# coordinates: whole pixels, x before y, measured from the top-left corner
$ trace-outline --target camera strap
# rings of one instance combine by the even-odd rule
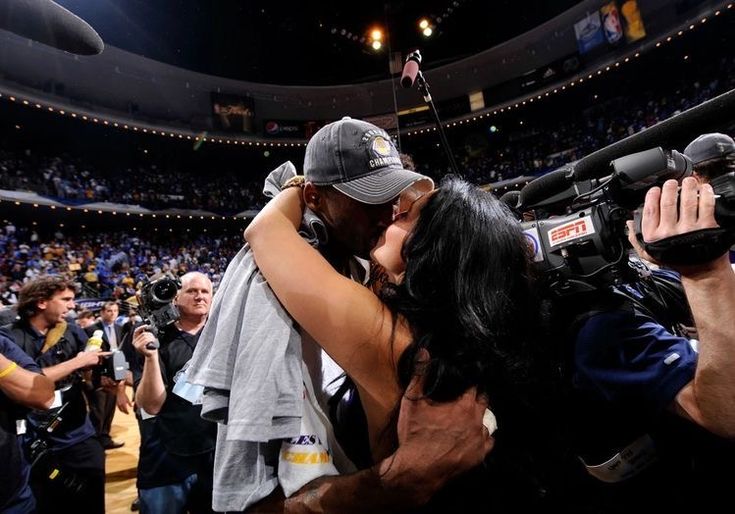
[[[65,334],[67,327],[66,321],[61,321],[50,329],[48,331],[45,338],[44,344],[41,350],[41,354],[45,353],[59,342]]]
[[[733,243],[733,237],[728,230],[721,228],[709,228],[674,236],[650,243],[643,243],[646,252],[657,261],[672,265],[695,265],[707,263],[726,253]]]
[[[735,241],[732,232],[724,228],[711,228],[698,230],[673,236],[649,243],[644,241],[642,233],[642,213],[639,208],[634,214],[635,235],[639,242],[650,256],[657,261],[669,265],[697,265],[707,263],[726,253]]]

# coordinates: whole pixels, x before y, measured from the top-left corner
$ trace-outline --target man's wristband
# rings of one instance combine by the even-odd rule
[[[289,179],[282,185],[281,190],[288,188],[294,187],[298,187],[303,188],[306,181],[304,175],[297,175]]]
[[[16,370],[18,366],[16,362],[12,362],[10,365],[0,372],[0,379],[2,379],[6,377]]]

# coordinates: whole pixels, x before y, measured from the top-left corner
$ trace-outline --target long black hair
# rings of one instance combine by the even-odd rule
[[[422,347],[429,351],[431,359],[426,369],[425,394],[437,401],[454,399],[470,387],[477,386],[479,392],[487,394],[494,409],[506,391],[527,379],[531,362],[530,343],[536,326],[537,309],[531,283],[530,253],[519,224],[507,207],[491,194],[461,179],[449,177],[443,180],[438,190],[425,204],[413,230],[405,242],[402,251],[406,264],[404,279],[400,285],[388,285],[381,296],[392,311],[405,317],[412,331],[413,342],[402,355],[398,364],[399,379],[405,388],[416,370],[416,354]]]

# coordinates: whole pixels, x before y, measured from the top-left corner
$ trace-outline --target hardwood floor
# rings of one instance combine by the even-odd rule
[[[118,410],[115,414],[111,431],[111,437],[116,441],[124,441],[125,445],[120,448],[106,451],[106,479],[105,492],[106,514],[126,514],[131,512],[130,507],[137,495],[137,490],[135,485],[139,446],[140,440],[137,422],[133,413],[126,415]],[[132,398],[132,390],[128,387],[128,396]]]

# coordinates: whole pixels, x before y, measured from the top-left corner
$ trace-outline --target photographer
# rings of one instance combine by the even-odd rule
[[[71,283],[58,276],[44,276],[26,283],[19,293],[18,311],[20,319],[2,328],[2,332],[11,339],[42,368],[45,375],[56,383],[56,401],[48,412],[35,411],[28,415],[28,432],[25,437],[27,450],[33,463],[31,481],[39,512],[56,512],[60,505],[73,505],[76,512],[95,513],[104,512],[104,487],[105,473],[104,452],[89,419],[82,389],[82,378],[77,371],[99,364],[106,352],[84,352],[87,336],[78,326],[65,324],[64,317],[74,306],[75,293]],[[59,470],[55,480],[49,478],[49,466]]]
[[[26,408],[46,409],[50,407],[54,398],[54,383],[43,375],[39,367],[7,337],[0,335],[0,460],[3,464],[0,473],[0,512],[17,513],[34,512],[35,502],[29,484],[29,465],[22,453],[17,433],[23,431],[18,429],[18,421],[24,417]]]
[[[733,310],[735,306],[735,278],[725,255],[705,264],[675,267],[679,274],[668,270],[652,272],[624,256],[623,263],[633,272],[604,287],[571,296],[556,302],[552,336],[560,340],[568,396],[562,411],[569,426],[572,446],[586,467],[588,476],[581,478],[578,494],[597,506],[600,512],[618,512],[624,509],[678,510],[683,505],[707,505],[726,498],[730,480],[721,470],[726,469],[735,453],[731,439],[735,434],[735,380],[731,373],[735,362]],[[642,233],[646,243],[715,226],[713,189],[706,184],[698,190],[697,180],[688,176],[681,184],[681,213],[677,213],[677,180],[648,191],[642,216]],[[679,329],[680,324],[692,325],[691,315],[699,331],[700,342],[696,346]],[[649,259],[634,237],[633,223],[629,222],[629,237],[643,258]]]
[[[146,413],[156,417],[141,449],[139,467],[145,469],[145,476],[139,476],[140,509],[143,514],[169,512],[211,512],[212,479],[216,424],[200,419],[201,406],[192,404],[173,393],[175,382],[191,357],[209,313],[212,296],[212,284],[203,273],[191,272],[181,277],[181,287],[174,301],[180,315],[179,321],[160,328],[158,338],[145,325],[134,330],[133,345],[144,358],[142,375],[134,370],[135,402]]]

